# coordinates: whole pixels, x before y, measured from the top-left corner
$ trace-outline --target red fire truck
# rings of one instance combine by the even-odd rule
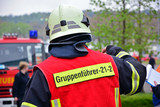
[[[11,35],[4,35],[3,38],[0,38],[0,107],[10,107],[15,105],[14,102],[14,100],[12,96],[12,88],[14,80],[14,77],[17,72],[19,72],[18,67],[20,61],[25,61],[29,63],[29,70],[30,71],[28,71],[30,78],[33,72],[32,70],[33,66],[43,61],[45,58],[44,44],[41,39],[36,39],[36,37],[35,36],[31,36],[31,38],[18,38],[17,35],[13,34]]]

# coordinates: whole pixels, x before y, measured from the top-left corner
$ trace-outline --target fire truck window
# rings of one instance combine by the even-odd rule
[[[7,66],[16,66],[14,65],[18,66],[19,62],[23,60],[23,61],[27,61],[27,57],[25,53],[24,47],[23,45],[11,44],[0,44],[0,57],[1,61],[0,59],[0,64],[3,64]]]
[[[38,64],[42,62],[42,44],[39,44],[35,45],[35,54],[36,60],[36,64]]]
[[[32,47],[31,46],[27,46],[27,50],[28,60],[29,64],[32,65]]]
[[[34,65],[39,63],[42,62],[42,44],[29,44],[25,43],[27,44],[0,44],[0,64],[4,64],[6,66],[18,66],[20,61],[25,61],[29,63],[30,65]]]

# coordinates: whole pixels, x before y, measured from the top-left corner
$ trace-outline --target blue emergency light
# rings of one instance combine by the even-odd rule
[[[1,64],[0,65],[0,69],[5,69],[5,65]]]
[[[34,39],[38,38],[38,31],[36,30],[30,30],[29,32],[30,38],[34,38]]]

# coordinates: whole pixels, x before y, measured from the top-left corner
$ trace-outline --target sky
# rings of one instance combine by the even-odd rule
[[[0,16],[12,15],[14,16],[27,14],[38,12],[50,12],[54,10],[56,8],[61,4],[67,4],[72,5],[76,7],[81,9],[82,10],[89,9],[93,9],[94,7],[90,5],[90,0],[0,0]],[[114,9],[115,5],[112,3],[111,7],[112,6]],[[107,0],[103,0],[101,1],[107,2]],[[156,7],[154,6],[156,5],[152,4],[153,7]],[[98,9],[97,7],[96,9]],[[160,3],[160,0],[159,1]]]
[[[0,16],[11,15],[15,16],[18,15],[29,14],[35,12],[50,12],[60,5],[61,4],[65,4],[74,5],[74,6],[79,8],[83,10],[92,8],[90,4],[89,6],[90,0],[0,0]]]

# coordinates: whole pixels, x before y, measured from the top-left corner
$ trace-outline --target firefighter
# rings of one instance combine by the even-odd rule
[[[50,57],[40,64],[34,67],[34,72],[33,76],[29,82],[26,90],[22,105],[22,107],[86,107],[105,107],[103,106],[112,107],[120,107],[121,105],[120,94],[132,95],[138,92],[142,89],[146,76],[146,68],[121,48],[113,46],[108,46],[102,51],[108,54],[106,54],[94,51],[88,48],[85,44],[91,41],[91,33],[89,27],[89,22],[88,18],[84,15],[82,11],[74,7],[66,5],[61,5],[50,14],[47,27],[46,28],[46,33],[50,38],[49,52],[52,56]]]

